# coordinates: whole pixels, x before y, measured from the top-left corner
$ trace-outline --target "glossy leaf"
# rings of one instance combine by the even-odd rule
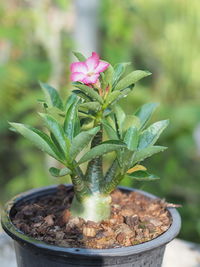
[[[142,133],[139,138],[139,140],[138,149],[140,150],[149,146],[155,144],[155,143],[158,139],[160,135],[167,126],[169,123],[169,121],[168,120],[164,120],[155,123],[150,126],[144,131]]]
[[[123,98],[127,97],[130,92],[131,92],[134,87],[134,85],[130,86],[129,87],[119,91],[121,92],[120,95],[113,101],[112,105],[116,104],[116,102],[117,102]]]
[[[64,121],[65,116],[65,112],[60,110],[61,109],[59,109],[55,107],[48,107],[47,109],[46,107],[45,113],[46,113],[53,117],[56,121],[62,125]]]
[[[164,150],[168,148],[167,147],[161,146],[152,146],[148,147],[134,153],[134,158],[132,160],[131,166],[135,165],[136,163],[140,162],[149,157],[157,153],[164,151]]]
[[[135,116],[137,116],[140,120],[141,125],[140,127],[141,129],[144,128],[144,127],[151,117],[153,113],[158,106],[160,104],[156,103],[148,103],[143,105],[135,112]]]
[[[79,52],[72,51],[74,52],[72,52],[76,58],[80,61],[85,61],[86,59],[86,57],[82,54]]]
[[[100,127],[96,127],[92,129],[87,131],[84,131],[78,134],[72,141],[72,143],[70,151],[70,157],[73,159],[87,146],[92,139],[100,129]]]
[[[127,174],[126,176],[128,176],[130,178],[140,181],[148,181],[155,180],[159,179],[159,177],[153,174],[151,174],[144,170],[138,170],[140,171],[136,171],[132,173]]]
[[[73,90],[72,92],[79,97],[84,100],[88,101],[92,101],[93,100],[90,96],[85,94],[85,93],[80,90]]]
[[[63,128],[61,126],[54,118],[47,114],[41,113],[38,114],[44,119],[45,123],[50,131],[52,133],[59,144],[65,155],[67,154],[68,150],[68,148],[67,144],[66,139]]]
[[[125,145],[119,144],[113,143],[115,144],[109,143],[103,143],[93,148],[89,151],[82,157],[78,163],[79,164],[81,164],[92,159],[107,153],[111,152],[116,151],[124,147],[125,147]]]
[[[120,90],[126,88],[135,83],[141,79],[147,76],[151,75],[151,73],[149,71],[137,70],[135,71],[134,71],[129,74],[119,81],[120,82],[116,85],[115,90]]]
[[[110,93],[106,99],[105,105],[107,105],[105,106],[109,105],[118,98],[121,93],[121,91],[114,91]]]
[[[72,105],[78,102],[79,98],[78,95],[77,95],[74,93],[72,93],[67,99],[66,103],[65,104],[65,112],[67,112],[71,105]]]
[[[65,153],[59,143],[51,131],[50,134],[51,139],[59,152],[63,157],[63,158],[67,158],[65,156]]]
[[[52,106],[60,109],[63,110],[63,104],[59,95],[58,91],[56,89],[49,85],[45,83],[40,82],[40,85],[45,95],[47,103],[50,106]]]
[[[66,114],[64,125],[64,131],[67,136],[71,141],[75,135],[79,132],[80,126],[80,122],[78,116],[78,101],[77,101],[71,105]]]
[[[105,75],[102,71],[100,74],[100,77],[101,87],[104,91],[108,85],[108,84],[105,79]]]
[[[108,117],[108,115],[109,115],[114,111],[109,107],[105,109],[103,113],[103,117]]]
[[[99,103],[100,102],[93,101],[95,102],[86,102],[82,104],[80,104],[81,109],[82,108],[85,108],[89,110],[91,110],[97,112],[101,107]]]
[[[82,91],[88,96],[92,98],[92,99],[97,101],[102,104],[103,102],[103,100],[101,96],[92,88],[90,88],[90,87],[83,84],[81,84],[76,82],[72,84],[74,85],[74,86],[78,88]]]
[[[139,118],[133,115],[126,115],[126,117],[123,123],[122,127],[124,131],[125,131],[131,127],[133,127],[133,126],[137,128],[138,129],[140,129],[140,124],[141,126]]]
[[[134,152],[130,150],[127,147],[122,149],[118,151],[117,152],[117,158],[119,163],[121,167],[121,173],[123,173],[127,171],[132,166],[131,161],[131,160],[133,156]]]
[[[103,120],[102,123],[105,130],[107,134],[110,139],[118,139],[118,137],[117,133],[109,123],[105,120]]]
[[[102,142],[102,144],[113,144],[122,145],[124,149],[125,146],[126,147],[125,141],[124,143],[123,141],[116,139],[112,139]]]
[[[121,99],[126,97],[132,90],[134,86],[130,87],[129,87],[123,90],[118,90],[111,92],[111,94],[107,97],[106,101],[106,105],[113,105]]]
[[[42,132],[41,131],[30,126],[18,123],[10,123],[10,124],[15,130],[21,134],[26,138],[29,140],[40,149],[48,154],[58,160],[62,159],[62,155],[60,155],[55,146],[48,135]]]
[[[51,167],[49,170],[50,174],[55,177],[60,177],[71,174],[72,173],[70,169],[66,167],[61,169],[55,168],[56,167]]]
[[[94,120],[91,118],[81,118],[80,122],[81,126],[81,130],[85,131],[90,129],[94,127]]]
[[[126,116],[122,108],[118,105],[115,106],[115,110],[114,119],[116,128],[119,133],[119,134],[122,139],[123,128],[122,126],[126,117]]]
[[[114,68],[113,81],[113,87],[114,87],[124,73],[126,69],[126,67],[130,65],[132,63],[128,62],[126,63],[120,63],[116,64]]]
[[[109,66],[104,73],[104,80],[107,84],[112,85],[112,83],[114,71],[113,67],[110,65]]]
[[[82,111],[84,110],[79,110],[78,112],[78,116],[81,117],[81,121],[83,118],[89,119],[90,118],[93,120],[96,118],[93,116],[92,115],[90,112]]]
[[[121,149],[116,150],[117,159],[119,164],[122,168],[122,169],[125,168],[126,162],[126,158],[128,158],[128,162],[130,162],[129,151],[127,148],[127,145],[122,141],[118,139],[113,139],[115,140],[109,140],[102,143],[105,144],[115,144],[122,145]],[[132,151],[131,153],[133,153]]]
[[[124,138],[124,142],[127,144],[127,148],[132,151],[136,150],[137,148],[139,136],[138,135],[138,131],[136,127],[134,126],[131,127],[127,130]]]
[[[47,107],[46,110],[48,113],[49,114],[53,116],[53,117],[57,117],[59,119],[63,119],[61,118],[65,117],[65,112],[61,110],[56,107],[52,107],[54,106],[50,107]]]

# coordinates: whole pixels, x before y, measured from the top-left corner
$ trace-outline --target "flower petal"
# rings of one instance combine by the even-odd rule
[[[83,78],[83,83],[88,84],[95,84],[97,81],[99,77],[99,74],[94,74],[90,76],[85,76],[84,80]]]
[[[70,67],[71,72],[74,73],[72,72],[87,73],[88,71],[87,66],[85,62],[75,62],[71,64]]]
[[[88,68],[88,70],[89,72],[94,70],[98,64],[99,62],[99,55],[97,53],[93,52],[92,54],[93,55],[89,57],[85,62]]]
[[[76,82],[76,81],[83,82],[83,80],[86,78],[84,77],[88,77],[83,73],[79,72],[73,72],[70,77],[70,80]]]
[[[99,73],[105,71],[108,67],[110,64],[104,61],[100,61],[96,68],[95,69],[95,73]]]

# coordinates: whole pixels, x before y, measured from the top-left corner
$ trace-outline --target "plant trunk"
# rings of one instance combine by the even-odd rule
[[[100,191],[100,186],[102,182],[103,177],[102,164],[102,156],[100,156],[93,159],[88,163],[87,170],[85,176],[85,180],[88,187],[91,191],[93,193],[101,192]],[[102,142],[102,127],[99,132],[95,135],[91,143],[91,148],[92,148],[98,145]]]
[[[83,194],[83,190],[75,190],[75,193],[70,210],[72,215],[80,217],[86,220],[89,220],[97,222],[110,218],[111,202],[111,198],[108,194],[104,194],[101,192],[103,176],[102,165],[102,155],[91,160],[88,164],[84,180],[83,182],[88,190],[87,194]],[[98,145],[102,142],[102,127],[99,132],[95,135],[91,143],[91,148],[92,148]],[[78,183],[78,188],[82,189],[79,184]]]
[[[111,201],[111,197],[98,193],[94,193],[92,194],[87,196],[82,199],[81,201],[77,200],[76,196],[74,196],[71,207],[70,211],[73,216],[77,216],[83,218],[83,219],[98,222],[107,219],[110,217],[110,213],[111,207],[110,208]]]

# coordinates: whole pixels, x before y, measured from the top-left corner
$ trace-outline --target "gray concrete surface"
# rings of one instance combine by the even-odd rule
[[[200,245],[197,245],[189,242],[183,241],[179,239],[176,239],[169,244],[168,243],[166,250],[164,258],[163,267],[200,267]],[[12,242],[5,234],[0,234],[0,267],[17,267],[16,263],[14,250]]]
[[[176,239],[167,245],[163,263],[163,267],[200,267],[200,245],[185,241],[178,239]]]
[[[15,255],[14,250],[13,243],[11,239],[5,234],[0,234],[0,267],[17,267]]]

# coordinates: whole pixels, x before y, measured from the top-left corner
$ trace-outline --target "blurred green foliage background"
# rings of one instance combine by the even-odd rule
[[[153,183],[141,182],[123,181],[124,185],[133,186],[154,193],[159,196],[164,197],[170,202],[178,203],[184,205],[180,210],[183,221],[183,225],[180,237],[184,239],[199,242],[200,234],[200,152],[195,138],[200,119],[200,55],[199,51],[200,43],[200,0],[153,0],[149,1],[141,0],[101,0],[99,11],[99,43],[101,57],[114,64],[118,62],[131,61],[134,69],[148,69],[154,74],[137,85],[133,94],[127,99],[122,100],[122,105],[130,115],[138,106],[146,102],[160,102],[161,104],[152,120],[169,118],[171,123],[159,142],[169,147],[167,152],[157,155],[146,161],[146,165],[150,171],[160,176],[160,180]],[[0,2],[0,128],[0,205],[12,196],[27,189],[55,183],[65,182],[65,179],[57,180],[49,176],[47,166],[50,160],[23,138],[10,131],[7,121],[13,121],[25,123],[40,127],[40,120],[36,113],[41,107],[37,99],[43,98],[38,85],[38,80],[46,81],[58,87],[63,97],[67,96],[70,88],[68,75],[71,58],[71,52],[74,48],[73,34],[74,12],[73,1],[68,0],[22,1],[12,0],[8,2]]]

